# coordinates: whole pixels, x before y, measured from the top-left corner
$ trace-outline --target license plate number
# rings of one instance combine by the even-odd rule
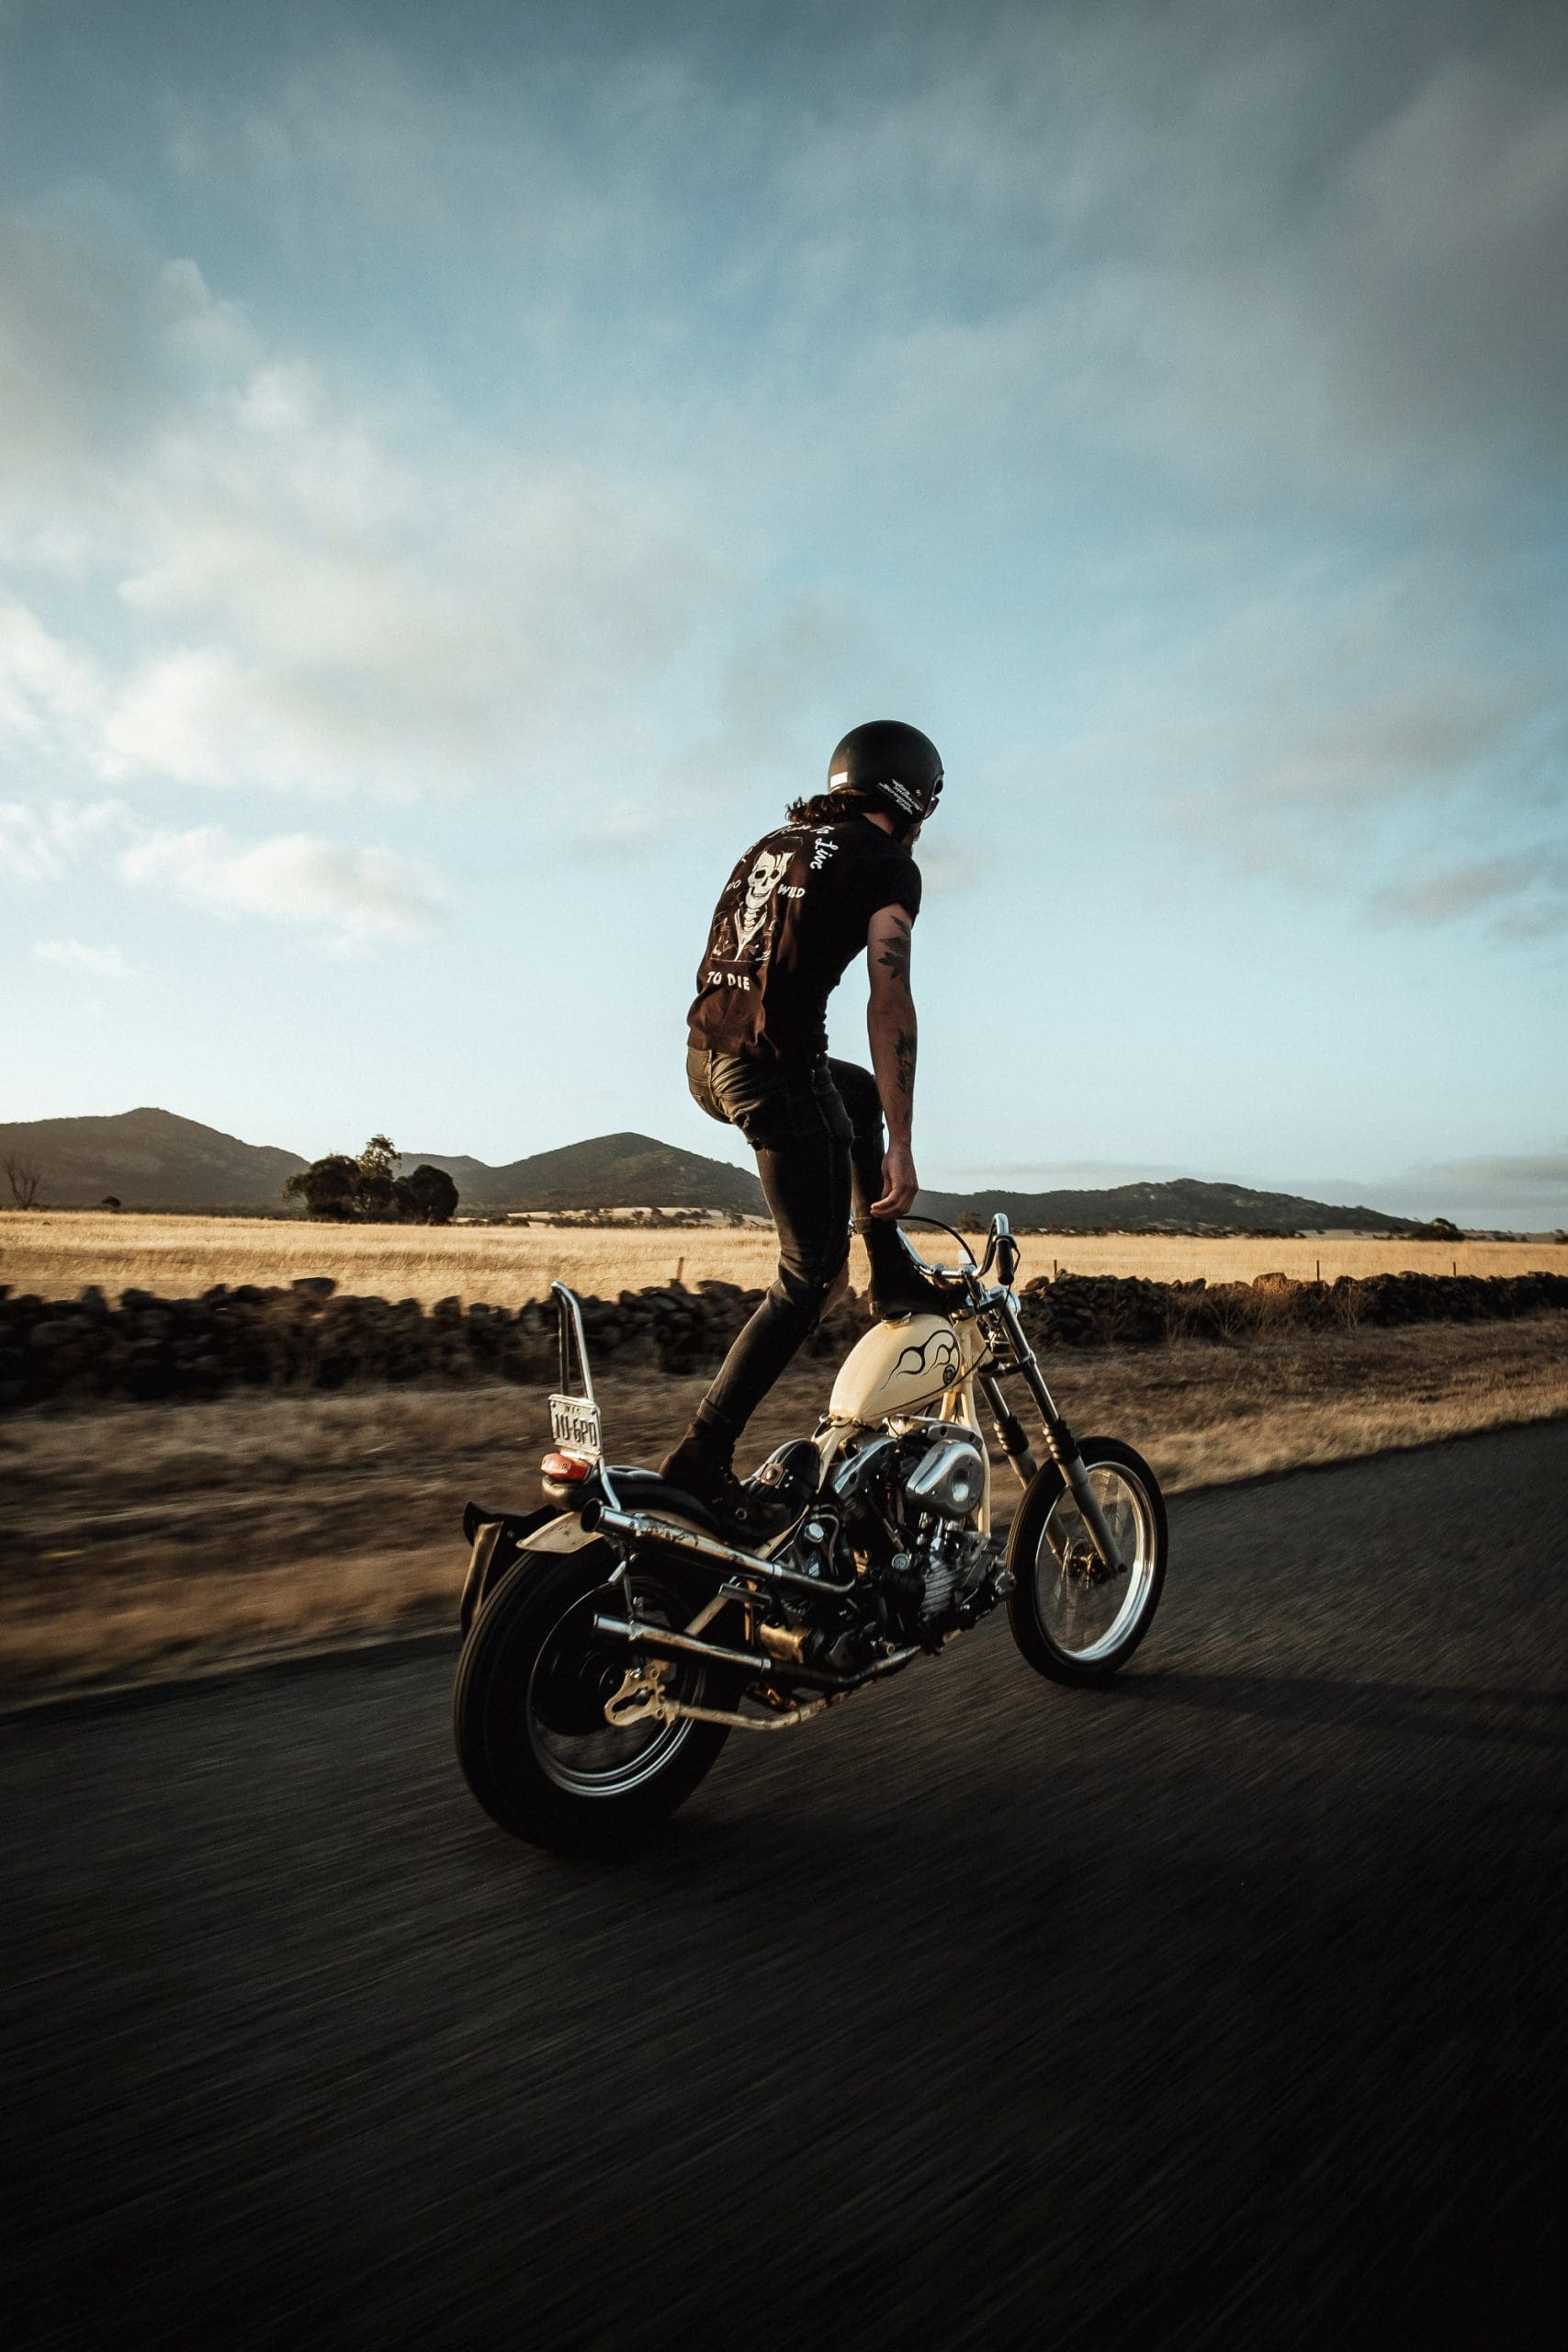
[[[557,1446],[598,1461],[602,1456],[601,1412],[595,1402],[559,1394],[550,1396],[549,1404],[552,1439]]]

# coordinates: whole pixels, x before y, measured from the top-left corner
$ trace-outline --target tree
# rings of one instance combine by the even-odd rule
[[[460,1199],[457,1184],[448,1172],[423,1162],[406,1178],[397,1179],[394,1189],[398,1215],[402,1220],[434,1226],[449,1224]]]
[[[401,1156],[385,1134],[375,1134],[367,1140],[358,1158],[359,1181],[356,1190],[358,1215],[367,1221],[393,1221],[400,1214],[396,1193],[395,1170]]]
[[[122,1204],[119,1197],[111,1193],[104,1195],[99,1205],[106,1210],[117,1212],[120,1210]]]
[[[353,1221],[358,1215],[359,1163],[344,1154],[330,1154],[288,1177],[283,1188],[284,1198],[303,1200],[308,1215],[313,1218],[341,1222]]]
[[[44,1180],[42,1173],[33,1162],[20,1158],[6,1158],[5,1168],[14,1204],[20,1209],[28,1209],[38,1204]]]
[[[355,1193],[356,1213],[363,1221],[377,1222],[396,1221],[400,1216],[397,1194],[397,1182],[389,1175],[374,1169],[368,1170],[360,1168]]]
[[[283,1188],[285,1199],[302,1200],[310,1217],[331,1221],[395,1221],[442,1224],[449,1222],[457,1205],[457,1188],[448,1174],[423,1162],[406,1179],[393,1173],[400,1156],[385,1135],[372,1136],[358,1158],[332,1153],[288,1177]]]

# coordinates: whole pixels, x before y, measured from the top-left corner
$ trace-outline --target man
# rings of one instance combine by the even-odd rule
[[[792,805],[787,820],[739,859],[717,903],[689,1019],[688,1080],[696,1102],[714,1118],[735,1125],[751,1146],[781,1246],[777,1278],[735,1343],[682,1438],[660,1465],[661,1476],[704,1500],[738,1535],[758,1537],[787,1522],[789,1499],[775,1489],[742,1484],[731,1468],[735,1445],[749,1419],[807,1333],[847,1291],[850,1215],[868,1247],[874,1313],[889,1318],[941,1303],[905,1253],[894,1221],[911,1208],[919,1187],[910,1143],[918,1029],[909,980],[911,937],[922,890],[911,847],[940,797],[943,768],[934,744],[915,728],[882,720],[857,727],[840,742],[829,763],[828,792]],[[874,1072],[827,1057],[826,1002],[850,962],[863,949],[869,971],[868,1030]]]

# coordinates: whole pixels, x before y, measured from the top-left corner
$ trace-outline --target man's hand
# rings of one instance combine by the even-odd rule
[[[896,1218],[909,1213],[918,1193],[919,1183],[909,1145],[895,1141],[889,1145],[883,1160],[883,1193],[870,1207],[870,1215],[881,1218]]]

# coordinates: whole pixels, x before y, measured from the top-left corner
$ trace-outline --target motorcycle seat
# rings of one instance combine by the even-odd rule
[[[682,1521],[728,1543],[733,1538],[707,1504],[649,1469],[612,1465],[610,1475],[622,1508],[628,1511],[641,1511]]]

